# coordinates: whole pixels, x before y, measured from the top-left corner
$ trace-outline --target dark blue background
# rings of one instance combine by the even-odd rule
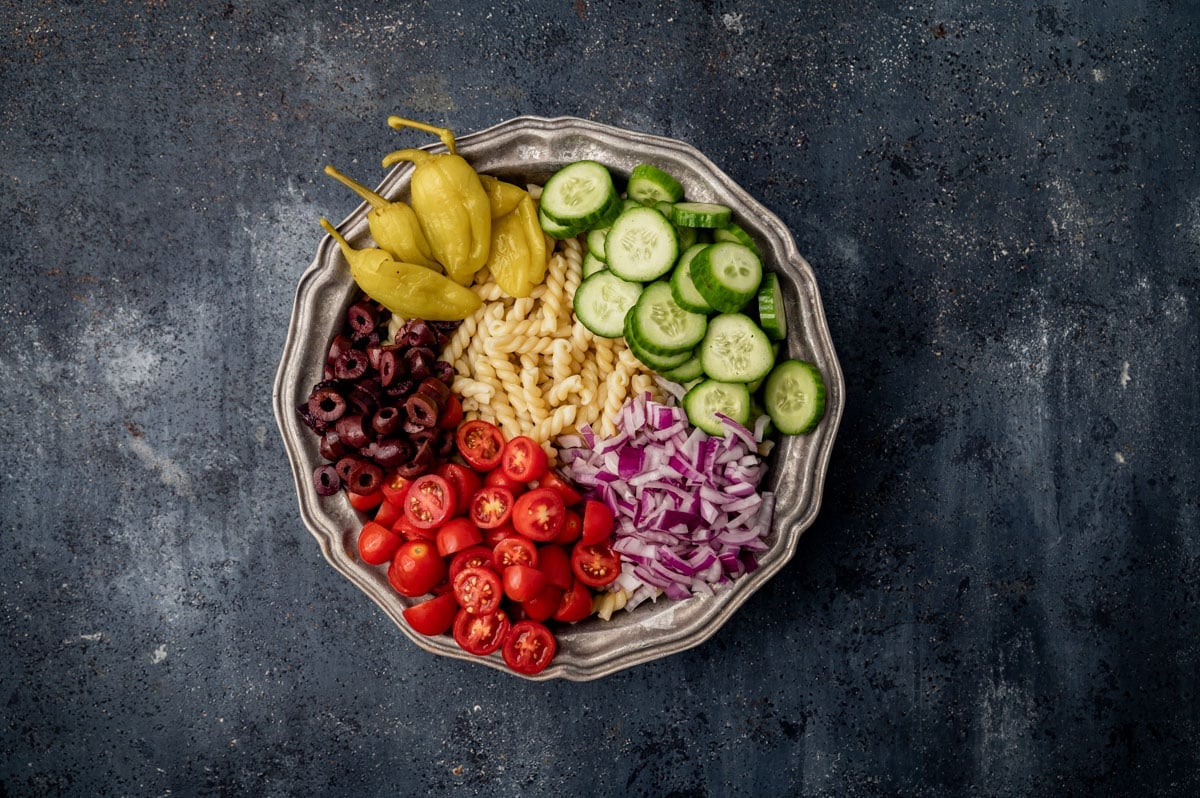
[[[0,3],[0,320],[1,571],[0,795],[486,795],[865,796],[1194,795],[1200,790],[1198,416],[1200,212],[1200,8],[1189,2],[828,2],[210,3]],[[527,683],[486,668],[427,656],[325,562],[302,523],[269,399],[297,281],[319,242],[318,216],[344,217],[357,201],[319,171],[328,162],[369,181],[397,137],[384,122],[395,112],[471,132],[520,114],[577,116],[691,142],[783,219],[816,269],[849,400],[827,481],[825,504],[792,563],[702,647],[592,683]]]

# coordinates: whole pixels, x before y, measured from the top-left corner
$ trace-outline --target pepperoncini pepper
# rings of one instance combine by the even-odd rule
[[[522,198],[527,196],[527,192],[518,186],[500,180],[490,175],[480,174],[479,178],[490,203],[491,218],[495,220],[513,211]]]
[[[534,288],[545,279],[548,252],[545,237],[537,217],[537,211],[532,198],[526,192],[513,210],[493,221],[490,252],[487,264],[490,273],[501,289],[510,296],[518,298],[529,296]]]
[[[397,261],[417,264],[440,272],[441,266],[435,260],[415,213],[409,205],[398,201],[390,201],[374,191],[344,175],[331,165],[326,165],[324,172],[355,192],[373,208],[367,215],[368,227],[377,246],[387,252]]]
[[[424,266],[396,261],[384,250],[377,248],[354,249],[346,240],[327,220],[322,218],[320,224],[337,242],[350,267],[351,274],[358,286],[370,297],[404,319],[417,318],[434,321],[449,321],[462,320],[477,310],[482,304],[479,296],[471,290]]]
[[[487,261],[491,238],[491,210],[489,200],[477,173],[456,151],[453,134],[448,130],[394,116],[388,118],[388,124],[395,129],[410,127],[437,134],[447,146],[448,153],[433,154],[420,149],[396,150],[383,158],[384,168],[402,161],[410,161],[415,165],[411,181],[411,203],[435,258],[444,266],[448,276],[459,285],[469,285],[475,274]]]

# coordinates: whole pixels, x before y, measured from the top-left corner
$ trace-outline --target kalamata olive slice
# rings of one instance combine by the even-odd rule
[[[401,397],[406,397],[415,391],[417,384],[415,380],[404,378],[406,379],[397,379],[385,389],[387,395],[394,398]]]
[[[448,386],[438,377],[430,377],[425,380],[418,386],[417,393],[427,395],[434,399],[439,409],[439,413],[441,408],[449,398],[450,390]]]
[[[373,305],[369,302],[364,300],[351,305],[347,313],[347,320],[355,338],[362,338],[375,331],[377,323],[377,314]]]
[[[371,419],[371,427],[381,436],[387,436],[391,434],[399,427],[403,420],[403,415],[400,410],[394,406],[386,405],[377,409]]]
[[[435,447],[435,452],[440,459],[447,459],[456,451],[456,442],[455,437],[452,431],[445,431],[437,437]]]
[[[337,389],[331,386],[317,387],[309,397],[308,404],[309,411],[314,418],[327,422],[335,421],[346,412],[346,400]]]
[[[440,405],[435,398],[427,394],[419,392],[409,396],[405,403],[405,410],[409,420],[423,427],[429,428],[436,426],[440,412]]]
[[[384,346],[380,348],[379,361],[376,367],[379,374],[381,385],[386,388],[399,378],[407,377],[408,371],[408,364],[399,354],[395,347]]]
[[[314,417],[309,407],[308,402],[305,402],[296,406],[297,414],[303,423],[317,434],[322,434],[327,427],[327,423]]]
[[[347,454],[338,460],[334,465],[336,471],[343,482],[348,482],[352,471],[365,459],[357,455],[351,454]]]
[[[369,357],[365,352],[357,349],[350,349],[339,356],[333,364],[336,378],[346,380],[356,380],[365,374],[369,365]]]
[[[405,462],[411,460],[413,453],[413,448],[409,442],[399,438],[391,437],[374,442],[363,450],[371,460],[381,467],[387,469],[394,468]]]
[[[319,448],[320,454],[323,458],[329,461],[335,461],[341,458],[345,453],[346,449],[335,429],[329,429],[321,436]]]
[[[327,363],[332,365],[342,353],[352,348],[352,343],[350,338],[343,334],[339,334],[334,337],[327,352]]]
[[[414,347],[405,351],[404,357],[408,365],[408,371],[411,378],[419,382],[431,376],[433,365],[436,361],[436,356],[433,350],[427,347]]]
[[[447,361],[439,360],[434,363],[434,374],[448,387],[452,387],[456,375],[456,371],[453,365]]]
[[[346,393],[346,398],[349,405],[347,412],[360,414],[369,418],[379,406],[379,400],[370,390],[362,385],[356,384]]]
[[[437,333],[425,320],[415,319],[408,322],[404,335],[404,343],[411,347],[433,347],[437,342]]]
[[[335,428],[342,442],[346,445],[356,448],[364,446],[371,440],[371,436],[367,431],[367,427],[362,414],[356,413],[351,413],[341,417],[335,424]]]
[[[383,477],[383,472],[380,466],[366,460],[360,460],[350,472],[349,479],[345,484],[348,490],[361,494],[370,494],[382,487]]]
[[[334,466],[327,464],[318,467],[314,470],[313,477],[313,485],[318,495],[323,496],[327,496],[335,494],[340,490],[342,481]]]

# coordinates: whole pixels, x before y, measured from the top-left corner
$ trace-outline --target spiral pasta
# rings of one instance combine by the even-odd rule
[[[483,301],[482,306],[459,326],[442,356],[456,368],[454,389],[462,399],[465,417],[482,419],[497,424],[508,438],[524,434],[540,442],[553,459],[555,439],[589,425],[601,435],[612,435],[618,411],[632,392],[648,392],[661,401],[660,390],[652,375],[619,339],[597,338],[573,316],[572,298],[582,276],[582,244],[577,238],[558,242],[548,263],[546,280],[524,299],[509,298],[484,270],[473,288]]]

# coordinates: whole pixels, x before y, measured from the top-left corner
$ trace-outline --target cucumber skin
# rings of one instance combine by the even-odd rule
[[[763,391],[764,404],[774,426],[781,432],[788,435],[800,435],[807,434],[814,430],[824,416],[827,391],[821,372],[813,363],[793,358],[778,363],[767,378]],[[809,382],[812,390],[812,404],[808,413],[797,418],[779,406],[779,393],[782,389],[781,382],[790,378]]]

